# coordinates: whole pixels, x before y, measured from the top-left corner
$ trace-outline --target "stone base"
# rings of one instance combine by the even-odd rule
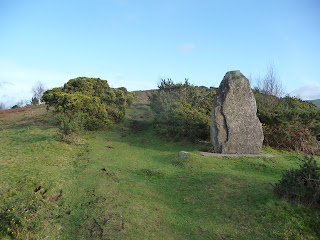
[[[217,153],[205,152],[201,152],[199,153],[203,156],[220,157],[275,157],[274,155],[262,153],[256,154],[225,154]]]

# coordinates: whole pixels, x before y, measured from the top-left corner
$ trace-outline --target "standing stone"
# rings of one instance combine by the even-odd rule
[[[248,79],[239,71],[231,71],[226,73],[220,85],[215,98],[212,111],[211,124],[211,140],[215,152],[219,153],[234,154],[256,154],[260,152],[263,140],[263,135],[262,126],[257,116],[256,117],[257,110],[255,98],[250,86]]]

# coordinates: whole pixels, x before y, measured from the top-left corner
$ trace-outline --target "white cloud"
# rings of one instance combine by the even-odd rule
[[[71,72],[60,72],[48,70],[27,68],[27,67],[19,65],[13,62],[4,61],[0,60],[0,103],[4,103],[7,107],[11,107],[21,100],[26,100],[30,101],[32,97],[32,86],[36,84],[39,81],[43,83],[47,88],[59,87],[66,83],[70,79],[81,76],[101,78],[108,81],[108,82],[111,87],[125,87],[130,91],[148,89],[154,88],[155,83],[140,80],[135,77],[128,76],[122,73],[106,71],[102,69],[98,70],[84,69],[77,73]]]
[[[6,85],[10,85],[10,83],[6,81],[1,81],[0,79],[0,87],[4,87]]]
[[[32,94],[31,91],[31,87],[30,87],[26,84],[21,83],[17,84],[12,83],[8,84],[3,84],[3,82],[1,82],[0,91],[0,102],[6,105],[6,107],[10,107],[14,105],[18,102],[22,100],[31,99]]]
[[[295,90],[290,93],[291,96],[295,96],[300,98],[306,100],[320,99],[320,84],[316,83],[311,83],[313,84],[306,85]]]
[[[12,62],[4,61],[0,61],[0,82],[5,82],[13,85],[18,84],[24,85],[27,84],[31,85],[39,81],[47,85],[52,86],[58,86],[64,83],[64,82],[74,75],[71,73],[64,73],[47,70],[30,68],[25,67]]]
[[[33,85],[38,81],[42,82],[45,86],[49,88],[61,86],[69,79],[74,76],[70,73],[61,73],[53,71],[44,70],[27,68],[19,65],[13,62],[5,61],[0,61],[0,102],[5,104],[9,107],[15,105],[18,101],[25,100],[29,100],[32,98],[32,94],[31,90]]]
[[[182,44],[184,45],[180,46],[180,50],[182,53],[186,53],[192,51],[195,47],[195,45],[191,43],[185,43],[187,44]]]

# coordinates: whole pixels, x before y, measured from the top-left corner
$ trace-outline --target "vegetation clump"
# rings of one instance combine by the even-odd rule
[[[69,80],[63,87],[55,88],[45,91],[41,100],[50,106],[55,107],[55,112],[60,113],[60,130],[65,134],[69,134],[80,129],[91,130],[98,130],[116,123],[123,121],[125,114],[125,109],[132,104],[133,98],[134,96],[124,88],[115,89],[110,87],[107,82],[107,81],[96,78],[79,77],[74,79]]]
[[[316,155],[320,155],[320,109],[313,104],[294,97],[286,96],[284,97],[278,96],[272,91],[256,88],[254,92],[257,104],[257,115],[263,126],[264,138],[264,145],[280,149],[286,149]],[[151,108],[155,114],[154,121],[154,125],[157,132],[166,137],[176,140],[188,140],[194,142],[200,140],[209,140],[210,136],[210,126],[212,106],[216,92],[216,88],[209,88],[190,85],[187,80],[183,83],[176,84],[170,79],[163,79],[158,87],[158,91],[154,91],[149,98]]]
[[[162,79],[158,87],[159,91],[154,91],[149,98],[151,108],[155,114],[154,119],[154,125],[158,133],[164,136],[169,137],[175,140],[181,140],[185,139],[194,142],[201,140],[207,140],[209,139],[211,112],[212,105],[216,89],[199,86],[201,87],[190,85],[186,78],[185,83],[179,83],[175,84],[171,79]]]
[[[0,233],[7,233],[10,237],[15,238],[19,238],[19,235],[23,233],[23,232],[34,231],[36,227],[33,223],[33,221],[37,214],[38,208],[40,208],[42,204],[41,199],[38,194],[33,194],[29,192],[22,191],[10,192],[15,197],[10,197],[6,202],[1,202],[0,207]]]
[[[287,149],[315,155],[320,155],[319,145],[320,135],[320,109],[313,104],[294,97],[287,96],[280,98],[263,93],[256,89],[255,92],[258,110],[257,114],[263,126],[264,136],[264,144],[268,146],[280,149]]]
[[[279,182],[275,184],[273,190],[277,197],[283,198],[290,202],[294,202],[302,204],[313,208],[320,209],[320,168],[315,160],[311,157],[306,156],[303,160],[303,165],[300,165],[300,169],[292,169],[286,170],[283,174],[282,178]]]

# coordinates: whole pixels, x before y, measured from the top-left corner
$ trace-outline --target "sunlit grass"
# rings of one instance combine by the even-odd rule
[[[67,144],[59,141],[54,116],[46,112],[45,107],[34,109],[32,114],[21,112],[6,118],[0,118],[0,192],[0,236],[4,239],[15,237],[22,239],[319,239],[320,213],[298,205],[291,205],[278,199],[273,195],[271,183],[278,182],[284,169],[299,167],[301,154],[273,150],[268,148],[262,150],[277,156],[273,158],[233,158],[205,157],[200,155],[199,150],[204,146],[185,143],[175,143],[158,137],[150,125],[151,114],[146,104],[139,104],[130,110],[125,123],[115,127],[109,131],[89,132],[80,133],[81,144]],[[190,153],[190,158],[178,158],[178,151],[186,151]],[[48,201],[62,192],[62,196],[57,201]],[[41,190],[34,192],[40,184]]]

